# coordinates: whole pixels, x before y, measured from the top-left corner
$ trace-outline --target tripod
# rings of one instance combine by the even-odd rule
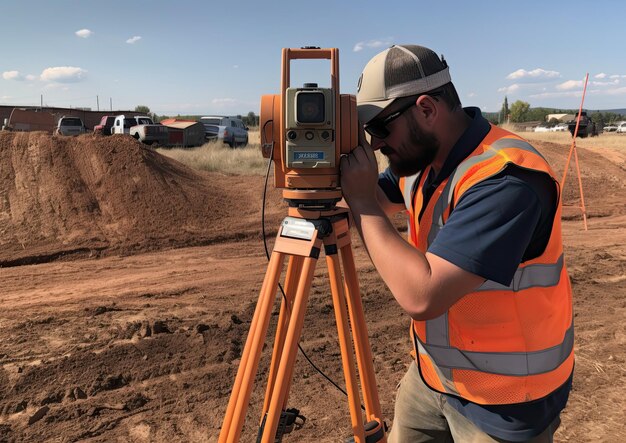
[[[312,210],[291,207],[279,230],[246,341],[219,437],[219,443],[231,443],[239,441],[271,314],[272,307],[285,258],[289,257],[285,280],[285,297],[281,304],[257,442],[272,443],[281,441],[285,426],[294,420],[294,411],[286,409],[298,344],[301,335],[307,303],[316,264],[323,244],[326,257],[351,419],[353,436],[350,441],[357,443],[386,442],[385,432],[377,390],[370,349],[352,250],[347,211],[334,206],[330,209]],[[365,408],[365,425],[361,414],[359,392],[353,351],[356,359]],[[343,265],[346,279],[342,282],[340,260]]]

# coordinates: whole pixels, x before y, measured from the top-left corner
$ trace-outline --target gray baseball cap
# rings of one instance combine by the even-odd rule
[[[436,53],[426,47],[415,45],[395,45],[374,56],[365,67],[359,79],[357,90],[357,108],[359,121],[364,124],[372,120],[396,99],[426,93],[451,82],[448,65],[443,57],[439,58]]]

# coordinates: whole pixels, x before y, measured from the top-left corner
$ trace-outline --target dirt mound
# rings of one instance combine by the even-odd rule
[[[591,150],[577,147],[577,151],[581,173],[581,179],[586,209],[588,217],[604,217],[616,215],[626,215],[626,184],[623,179],[626,165],[618,163],[597,152]],[[574,219],[581,218],[582,214],[579,208],[581,203],[580,191],[575,164],[575,157],[572,155],[566,177],[565,184],[562,188],[562,196],[564,208],[563,215],[564,219]],[[546,158],[555,172],[559,181],[562,181],[564,171],[570,151],[570,146],[547,142],[531,142]]]
[[[238,216],[260,211],[259,198],[262,186],[261,177],[245,177],[234,180],[220,174],[201,173],[153,151],[128,136],[105,137],[88,135],[73,138],[53,136],[40,132],[22,133],[0,133],[0,266],[6,266],[47,261],[68,254],[96,254],[105,251],[129,252],[167,247],[201,244],[254,233],[249,226],[243,234],[233,228],[241,227]]]

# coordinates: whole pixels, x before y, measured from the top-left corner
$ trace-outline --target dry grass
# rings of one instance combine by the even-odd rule
[[[195,169],[207,171],[217,171],[229,174],[252,175],[265,175],[267,168],[267,159],[262,157],[260,147],[260,136],[258,130],[250,130],[248,147],[233,149],[220,142],[209,142],[199,147],[183,149],[182,148],[166,149],[160,148],[156,150],[163,155],[167,156]],[[385,169],[387,165],[387,160],[380,152],[376,152],[380,171]]]
[[[626,151],[626,134],[608,133],[603,133],[596,137],[576,138],[576,146],[584,148],[595,148],[599,147],[611,149],[621,149]],[[511,131],[530,141],[549,142],[568,145],[571,145],[572,139],[570,132],[521,132],[517,131],[503,124],[503,128]]]
[[[206,143],[200,147],[183,149],[182,148],[166,149],[156,149],[160,153],[174,159],[195,169],[207,171],[217,171],[229,174],[250,175],[264,175],[267,168],[267,159],[263,158],[260,150],[259,135],[259,131],[249,131],[249,144],[244,148],[239,148],[233,149],[221,142],[212,142]]]

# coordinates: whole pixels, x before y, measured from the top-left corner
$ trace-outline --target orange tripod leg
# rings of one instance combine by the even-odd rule
[[[303,258],[298,256],[290,256],[285,282],[285,299],[282,300],[275,337],[271,364],[270,367],[264,403],[261,416],[261,423],[269,407],[269,403],[273,389],[278,369],[278,363],[280,362],[289,320],[298,281],[302,268]]]
[[[240,436],[252,389],[252,383],[257,370],[263,344],[267,331],[274,299],[276,292],[281,271],[284,261],[284,254],[273,251],[264,280],[244,349],[223,423],[219,438],[218,443],[237,442]]]
[[[341,353],[345,380],[354,438],[355,443],[364,443],[365,439],[363,423],[360,407],[360,399],[355,366],[353,355],[353,349],[350,337],[346,300],[343,286],[341,280],[341,271],[336,249],[332,255],[327,252],[326,257],[329,273],[330,282]]]
[[[276,434],[281,412],[287,396],[287,389],[290,384],[290,381],[297,351],[297,346],[301,335],[308,298],[317,260],[316,258],[310,257],[306,257],[304,261],[296,295],[294,300],[292,313],[290,319],[276,378],[270,401],[262,437],[261,443],[273,443]]]
[[[359,288],[354,259],[350,244],[346,244],[340,248],[342,260],[344,266],[346,289],[346,295],[356,351],[357,360],[363,393],[367,417],[369,421],[377,420],[382,426],[383,421],[375,378],[371,352]],[[383,437],[382,442],[386,442],[386,437]]]

